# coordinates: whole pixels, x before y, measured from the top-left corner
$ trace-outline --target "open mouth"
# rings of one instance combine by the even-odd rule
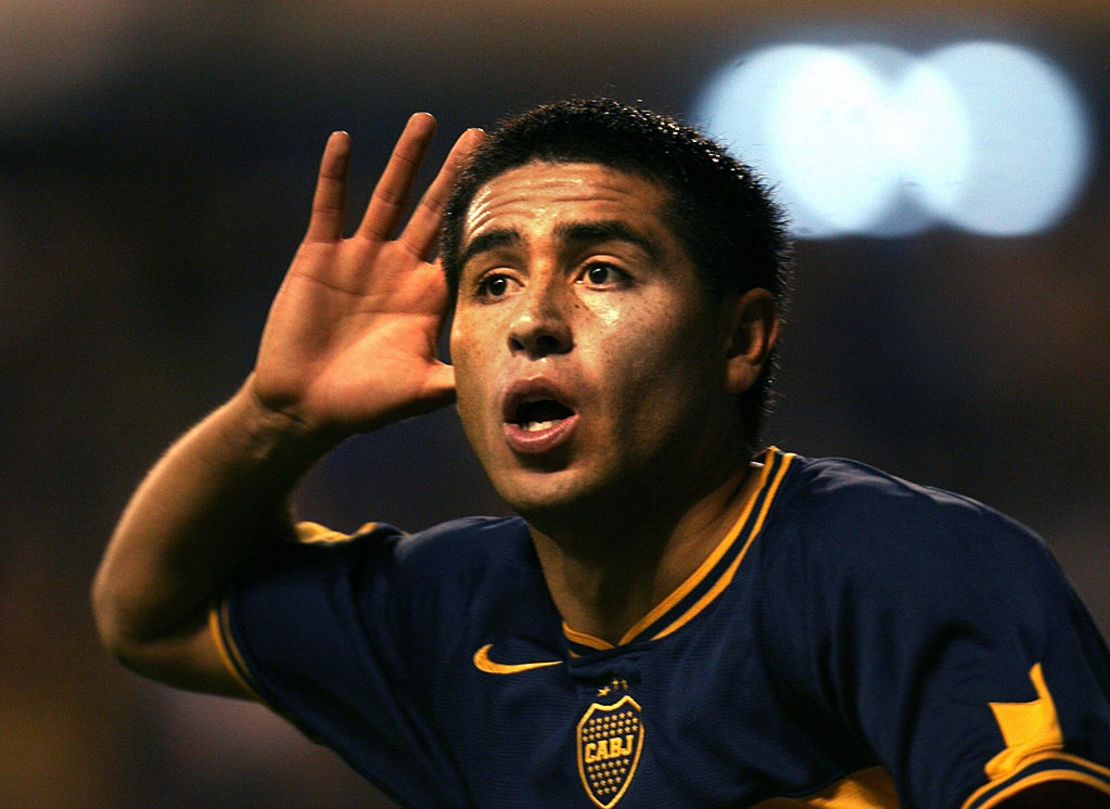
[[[504,401],[502,418],[507,444],[513,451],[523,455],[544,456],[569,442],[578,424],[580,415],[571,396],[565,391],[548,380],[535,379],[518,382],[512,386]]]
[[[532,399],[519,402],[513,410],[508,422],[516,425],[525,432],[532,433],[540,432],[550,429],[560,422],[574,415],[574,411],[556,400],[548,398]]]

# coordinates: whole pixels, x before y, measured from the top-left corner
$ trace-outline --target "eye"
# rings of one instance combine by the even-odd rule
[[[627,274],[613,265],[605,262],[592,262],[586,266],[581,280],[593,286],[604,287],[622,284],[628,280]]]
[[[510,292],[512,282],[510,278],[504,275],[494,274],[488,274],[479,281],[476,288],[476,294],[478,298],[494,299],[501,298]]]

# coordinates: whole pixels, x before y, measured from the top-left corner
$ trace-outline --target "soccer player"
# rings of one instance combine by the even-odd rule
[[[512,119],[490,136],[464,132],[406,224],[401,215],[435,124],[427,114],[410,118],[353,237],[342,233],[349,138],[336,132],[325,148],[307,232],[271,308],[253,372],[232,399],[177,442],[144,480],[119,522],[93,588],[102,641],[139,673],[182,687],[260,700],[327,745],[405,806],[616,807],[1086,807],[1110,805],[1110,664],[1104,642],[1042,543],[1017,523],[967,498],[910,483],[850,461],[810,459],[759,444],[760,418],[776,345],[789,251],[777,211],[752,173],[695,132],[647,111],[599,100],[550,105]],[[469,440],[495,488],[520,517],[463,519],[409,536],[387,525],[369,523],[350,537],[292,519],[286,503],[303,472],[342,440],[454,400]],[[436,359],[437,334],[450,307],[452,367]]]

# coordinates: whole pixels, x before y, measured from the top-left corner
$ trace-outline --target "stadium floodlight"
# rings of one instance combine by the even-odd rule
[[[970,42],[950,45],[922,58],[886,45],[825,46],[793,43],[757,50],[721,71],[706,87],[694,111],[699,123],[767,177],[791,215],[793,233],[800,238],[826,238],[848,234],[895,236],[915,232],[939,221],[980,234],[998,236],[1024,235],[1049,227],[1063,215],[1083,185],[1089,160],[1090,138],[1081,102],[1061,72],[1033,52],[1004,43]]]

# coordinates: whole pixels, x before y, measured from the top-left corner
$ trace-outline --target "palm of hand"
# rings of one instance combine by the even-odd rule
[[[453,397],[453,370],[436,358],[436,343],[447,301],[446,285],[438,263],[426,260],[434,247],[443,201],[462,161],[478,139],[472,132],[464,133],[399,237],[390,240],[435,123],[426,115],[411,118],[374,193],[358,231],[351,238],[342,238],[343,200],[349,142],[344,134],[333,135],[323,157],[309,228],[270,310],[252,382],[257,399],[268,409],[278,411],[313,429],[338,431],[343,434],[367,430],[449,403]]]

